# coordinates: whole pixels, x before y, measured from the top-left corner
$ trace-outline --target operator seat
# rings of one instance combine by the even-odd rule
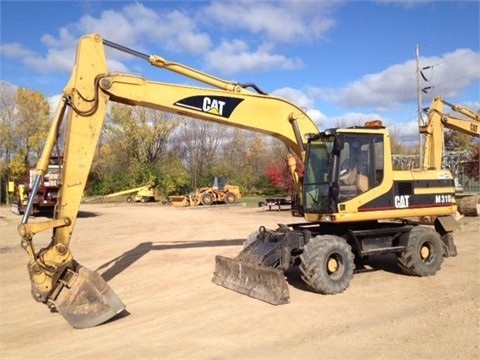
[[[368,173],[368,157],[367,153],[362,151],[358,160],[357,165],[358,170],[356,176],[355,182],[356,188],[358,193],[362,193],[368,190],[369,188],[369,179],[367,175]]]

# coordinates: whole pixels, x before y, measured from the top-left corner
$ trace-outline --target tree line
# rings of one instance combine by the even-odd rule
[[[148,108],[112,103],[104,124],[90,173],[86,191],[86,195],[103,195],[145,185],[154,181],[162,195],[186,194],[199,187],[211,186],[215,176],[226,176],[231,184],[240,186],[242,193],[247,196],[261,196],[286,195],[292,185],[285,162],[287,150],[282,142],[270,136],[225,125],[220,125]],[[15,88],[5,82],[0,85],[0,185],[13,181],[19,181],[28,174],[28,170],[34,167],[41,153],[52,118],[50,106],[44,95],[38,91],[22,88]],[[471,165],[467,169],[470,177],[479,178],[479,145],[474,143],[473,137],[453,131],[445,131],[445,149],[453,151],[466,150],[472,152]],[[398,139],[398,129],[392,128],[392,154],[416,154],[416,150],[404,146]],[[1,200],[5,203],[6,186],[1,185]],[[356,124],[338,124],[345,126]]]
[[[285,162],[287,149],[284,144],[270,136],[225,125],[220,125],[148,108],[112,103],[104,123],[87,183],[86,195],[103,195],[144,185],[154,182],[162,195],[187,194],[199,187],[211,186],[215,176],[225,176],[231,184],[240,186],[242,193],[247,196],[286,195],[291,185],[284,173],[288,174]],[[15,88],[5,83],[0,83],[0,176],[4,185],[9,181],[21,181],[36,164],[41,153],[51,121],[51,110],[48,102],[42,93],[24,88]]]

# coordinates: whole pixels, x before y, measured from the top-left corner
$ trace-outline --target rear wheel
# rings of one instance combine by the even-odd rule
[[[214,204],[213,203],[213,196],[209,193],[203,193],[201,197],[201,203],[206,206]]]
[[[231,193],[227,193],[224,200],[226,204],[231,204],[235,203],[236,199],[236,198],[235,194]]]
[[[434,275],[441,267],[443,260],[443,253],[441,237],[434,229],[428,228],[421,226],[412,228],[407,243],[406,249],[398,258],[398,263],[402,270],[409,275],[422,276],[427,276]]]
[[[349,285],[352,278],[355,266],[354,261],[354,255],[350,246],[343,238],[332,235],[322,235],[311,239],[305,246],[303,254],[300,257],[301,260],[300,269],[302,273],[302,278],[309,288],[316,292],[324,294],[335,294],[343,292]]]

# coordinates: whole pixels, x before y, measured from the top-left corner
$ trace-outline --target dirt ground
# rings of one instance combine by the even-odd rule
[[[459,256],[445,259],[441,270],[433,277],[418,278],[401,274],[392,258],[386,257],[374,262],[370,271],[355,274],[349,288],[342,294],[330,296],[316,294],[307,290],[296,272],[289,276],[290,305],[273,306],[215,285],[211,282],[215,255],[234,256],[241,250],[244,238],[261,225],[274,229],[278,223],[300,222],[302,218],[293,218],[288,211],[270,211],[238,205],[189,208],[176,208],[154,204],[82,204],[71,245],[76,261],[102,275],[126,305],[127,311],[121,316],[105,324],[90,329],[73,329],[58,313],[50,313],[46,306],[33,300],[26,268],[27,256],[21,248],[16,230],[21,217],[10,213],[8,206],[0,207],[0,359],[48,358],[53,359],[314,359],[480,359],[480,218],[464,218],[455,238]],[[40,233],[34,239],[38,248],[47,243],[50,233]]]

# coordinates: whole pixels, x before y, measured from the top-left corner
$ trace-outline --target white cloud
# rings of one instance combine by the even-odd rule
[[[314,99],[306,93],[300,90],[286,87],[286,88],[277,89],[271,94],[288,100],[300,108],[316,123],[319,128],[322,128],[324,124],[328,122],[327,116],[319,110],[315,108]]]
[[[284,98],[290,101],[299,107],[305,110],[312,109],[314,106],[314,99],[305,92],[301,90],[295,89],[288,87],[284,87],[286,88],[281,88],[276,90],[272,92],[272,95]]]
[[[73,50],[69,49],[50,49],[47,54],[47,55],[43,57],[38,55],[29,57],[24,59],[24,64],[37,71],[41,73],[54,72],[54,71],[65,72],[71,72],[74,62],[74,56],[71,55]]]
[[[83,16],[74,24],[60,28],[58,35],[46,34],[41,37],[41,41],[47,48],[46,55],[36,54],[18,43],[2,44],[0,50],[5,57],[14,58],[22,58],[25,65],[40,72],[71,72],[75,57],[76,47],[80,36],[95,33],[99,33],[106,39],[134,49],[141,52],[148,44],[154,43],[156,47],[167,49],[171,51],[196,54],[208,51],[212,45],[208,34],[199,31],[193,19],[177,10],[160,14],[138,3],[126,6],[119,10],[105,10],[97,18],[89,15]],[[108,60],[112,70],[119,71],[124,71],[128,69],[125,61],[132,57],[117,51],[111,51],[107,50],[109,55]]]
[[[102,12],[98,18],[87,16],[82,17],[77,24],[78,31],[84,33],[98,32],[105,38],[111,41],[119,43],[125,46],[143,49],[147,43],[155,43],[157,47],[164,48],[171,51],[197,54],[208,50],[212,44],[209,35],[199,30],[193,19],[186,14],[176,10],[158,12],[139,3],[124,6],[120,11],[110,10]]]
[[[334,26],[335,22],[330,16],[331,10],[337,7],[340,2],[324,1],[307,2],[293,1],[278,1],[270,2],[264,1],[247,0],[231,2],[219,1],[213,2],[202,10],[209,22],[221,24],[224,28],[246,30],[252,33],[261,35],[272,41],[279,42],[308,42],[321,37]]]
[[[236,2],[199,3],[191,13],[162,7],[161,11],[148,3],[144,4],[137,2],[126,5],[117,10],[105,10],[96,16],[84,15],[76,22],[60,29],[58,35],[48,34],[42,36],[41,41],[48,48],[45,55],[30,53],[19,44],[5,44],[0,48],[2,53],[10,56],[23,57],[26,65],[40,72],[70,72],[75,58],[76,45],[80,36],[93,33],[100,33],[104,38],[141,52],[157,48],[164,49],[173,52],[205,55],[205,64],[208,69],[226,74],[232,74],[240,72],[267,71],[273,69],[290,70],[304,66],[300,59],[286,56],[274,49],[278,42],[293,43],[310,42],[320,38],[335,24],[330,14],[339,4],[326,1],[315,2],[315,11],[312,11],[312,4],[295,1],[262,2],[248,0]],[[115,64],[113,70],[127,70],[127,55],[112,50],[108,55],[109,64]],[[222,40],[217,30],[235,29],[246,30],[248,39],[234,39]],[[213,30],[219,41],[218,45],[214,49],[213,41],[208,33],[198,27]]]
[[[416,60],[410,60],[402,64],[392,65],[382,72],[374,74],[369,74],[341,89],[324,89],[320,88],[314,89],[318,97],[330,102],[338,104],[345,108],[372,107],[379,110],[393,109],[406,102],[414,101],[417,97],[416,82]],[[446,97],[453,97],[468,86],[479,82],[480,76],[480,54],[468,49],[461,49],[448,53],[440,57],[427,57],[421,59],[421,67],[432,65],[432,69],[423,70],[428,82],[422,82],[426,86],[432,86],[431,94],[441,94]]]
[[[214,50],[209,52],[206,56],[206,65],[208,69],[221,72],[224,74],[232,74],[242,72],[263,72],[275,69],[291,70],[302,66],[301,60],[296,58],[289,58],[279,54],[274,54],[270,52],[271,47],[266,44],[260,47],[255,51],[251,51],[247,43],[239,40],[235,40],[228,42],[224,42]]]
[[[330,14],[341,2],[321,1],[316,1],[314,5],[315,11],[312,11],[312,2],[284,1],[266,2],[250,0],[231,2],[213,2],[201,10],[202,17],[198,21],[208,27],[218,27],[218,38],[229,36],[233,32],[248,36],[248,42],[243,38],[221,40],[220,44],[206,55],[206,65],[208,69],[226,74],[232,74],[242,72],[264,72],[273,69],[292,70],[303,66],[302,59],[289,57],[282,54],[275,48],[278,43],[294,43],[311,42],[323,37],[335,24]]]
[[[7,44],[0,44],[0,54],[4,57],[13,59],[24,58],[32,55],[32,52],[21,44],[17,43],[11,43]]]

